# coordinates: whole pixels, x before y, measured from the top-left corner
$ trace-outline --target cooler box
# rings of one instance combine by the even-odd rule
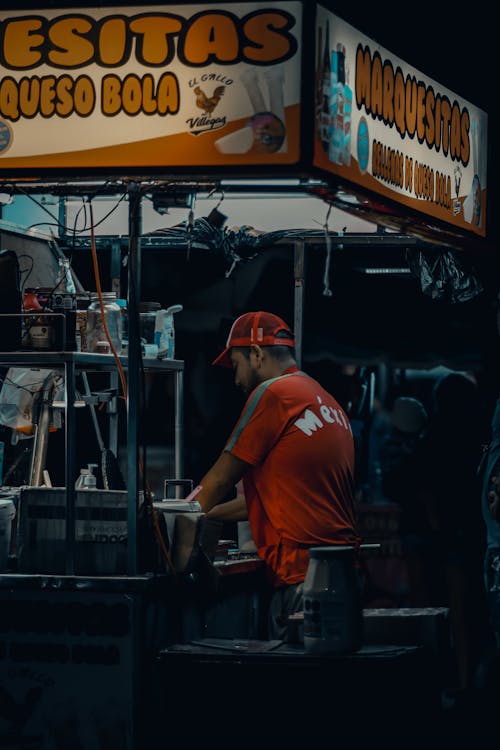
[[[127,514],[128,494],[126,490],[76,490],[75,517],[75,575],[122,575],[127,573]],[[19,522],[17,546],[18,554],[18,572],[56,574],[65,572],[66,538],[66,488],[25,487],[21,489],[19,501]]]

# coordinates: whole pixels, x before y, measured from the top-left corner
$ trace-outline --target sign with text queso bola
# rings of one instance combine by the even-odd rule
[[[255,2],[120,6],[92,8],[17,10],[0,10],[0,170],[71,170],[99,168],[114,171],[130,168],[200,166],[292,164],[299,160],[302,14],[301,2]]]
[[[480,109],[394,55],[318,4],[316,22],[315,119],[314,165],[371,191],[437,219],[484,237],[486,233],[487,162],[487,114]]]

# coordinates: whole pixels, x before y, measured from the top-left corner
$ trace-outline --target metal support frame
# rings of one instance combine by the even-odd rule
[[[139,333],[139,307],[141,283],[141,246],[140,242],[141,226],[141,206],[139,186],[133,183],[129,190],[129,254],[128,277],[128,315],[129,329],[128,362],[127,425],[128,455],[127,483],[128,495],[128,575],[136,575],[138,566],[137,545],[137,515],[139,492],[139,443],[138,443],[140,375],[138,364],[141,360],[141,353]]]
[[[303,314],[305,274],[305,244],[303,240],[299,240],[294,243],[294,321],[295,351],[296,359],[299,369],[302,365],[302,348],[303,326]]]
[[[184,391],[183,370],[177,370],[175,376],[175,421],[174,444],[174,449],[175,453],[174,457],[175,465],[174,464],[175,479],[180,479],[183,477],[184,469],[183,432],[184,418],[183,404],[184,402]]]
[[[76,387],[76,378],[74,361],[65,361],[64,368],[65,378],[66,413],[65,426],[66,461],[65,466],[66,501],[66,575],[75,575],[75,545],[76,495],[74,475],[76,460],[76,448],[75,444],[76,434],[76,415],[74,407]]]

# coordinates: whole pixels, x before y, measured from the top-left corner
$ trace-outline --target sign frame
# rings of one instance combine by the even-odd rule
[[[80,3],[59,2],[57,8],[41,9],[36,2],[1,10],[0,87],[0,181],[134,178],[145,175],[169,179],[297,177],[305,183],[317,177],[325,186],[317,194],[347,211],[379,216],[383,224],[406,229],[413,225],[428,237],[435,232],[456,240],[486,237],[487,175],[487,114],[389,52],[330,10],[329,0],[305,6],[304,0],[256,2],[230,0],[198,4],[194,2],[97,5],[86,0]],[[376,96],[377,85],[388,86],[390,71],[397,91],[425,92],[420,116],[413,132],[392,97],[393,115],[387,110],[387,92]],[[350,138],[352,158],[348,164],[337,160],[339,128],[331,126],[339,114],[338,100],[345,109],[343,139]],[[332,68],[338,45],[344,46],[344,74]],[[440,128],[441,140],[429,138],[430,111]],[[329,77],[327,82],[324,69],[324,43],[328,41]],[[442,116],[444,106],[451,108],[449,118]],[[325,22],[329,21],[329,37],[326,41]],[[439,99],[441,109],[438,118],[435,103]]]

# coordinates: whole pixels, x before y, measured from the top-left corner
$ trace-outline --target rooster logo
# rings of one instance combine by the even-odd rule
[[[205,115],[211,114],[217,106],[225,90],[225,86],[220,86],[216,87],[211,97],[208,97],[198,85],[194,90],[196,97],[196,105],[204,111]]]

